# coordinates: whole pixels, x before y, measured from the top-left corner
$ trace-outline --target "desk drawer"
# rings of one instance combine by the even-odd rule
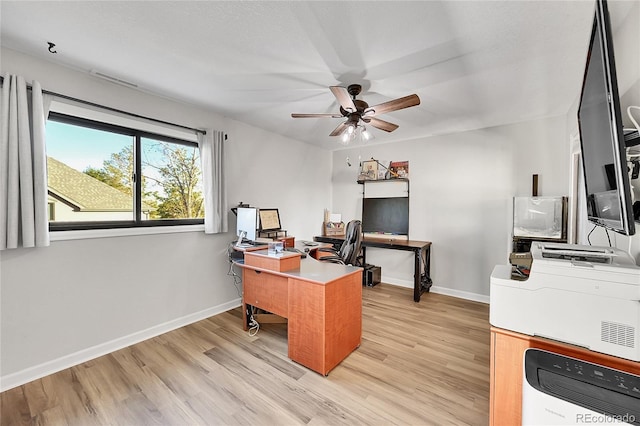
[[[288,317],[288,278],[274,275],[267,272],[261,272],[250,269],[243,269],[243,297],[244,303],[263,309],[267,311],[286,318]]]

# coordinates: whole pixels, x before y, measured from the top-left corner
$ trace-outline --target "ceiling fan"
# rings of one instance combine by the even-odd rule
[[[355,98],[361,92],[362,88],[360,84],[351,84],[346,88],[339,86],[332,86],[329,88],[340,104],[340,113],[319,113],[315,114],[291,113],[292,118],[316,118],[320,117],[343,118],[348,119],[336,127],[330,134],[330,136],[337,136],[346,131],[350,133],[354,131],[361,121],[386,132],[392,132],[400,126],[375,117],[378,115],[414,106],[419,105],[420,101],[419,97],[415,94],[410,95],[373,106],[370,107],[365,101]]]

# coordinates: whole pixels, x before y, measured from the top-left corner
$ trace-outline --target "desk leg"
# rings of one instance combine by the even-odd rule
[[[414,253],[414,302],[420,302],[421,290],[421,250],[415,250]]]
[[[242,307],[242,316],[243,330],[246,331],[249,329],[249,317],[247,314],[249,309],[251,309],[251,306],[244,303],[244,301],[243,300]]]
[[[415,259],[414,282],[414,301],[419,303],[421,294],[425,291],[429,291],[432,284],[432,281],[430,277],[430,246],[423,249],[418,249],[414,251]],[[424,274],[424,279],[421,270],[421,262],[424,255],[424,263],[425,267]]]
[[[432,281],[430,277],[430,257],[431,245],[424,250],[425,258],[425,271],[426,281],[428,285],[428,289],[429,288],[431,287]]]

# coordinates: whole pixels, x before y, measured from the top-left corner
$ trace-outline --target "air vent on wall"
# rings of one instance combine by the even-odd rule
[[[605,321],[601,321],[601,341],[631,348],[635,348],[635,330],[633,326]]]
[[[108,75],[103,73],[96,70],[92,70],[91,69],[90,74],[112,82],[118,84],[133,88],[137,88],[139,86],[138,85],[119,78]]]

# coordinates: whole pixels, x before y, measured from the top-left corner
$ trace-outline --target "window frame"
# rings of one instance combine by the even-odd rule
[[[145,228],[164,226],[199,225],[204,223],[204,218],[176,219],[164,219],[142,220],[142,179],[137,178],[142,175],[141,142],[143,138],[152,139],[184,146],[191,148],[199,149],[198,143],[170,136],[120,125],[98,121],[57,112],[51,111],[47,120],[133,137],[134,175],[134,185],[133,206],[134,220],[94,221],[83,221],[56,223],[49,222],[49,231],[72,231],[102,229]]]

